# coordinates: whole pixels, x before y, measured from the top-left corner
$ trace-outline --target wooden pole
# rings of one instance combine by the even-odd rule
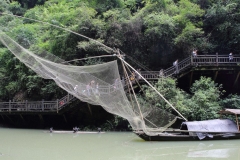
[[[57,99],[56,103],[57,102],[56,106],[57,112],[58,114],[59,106],[59,100]]]
[[[216,71],[214,77],[214,82],[216,79],[219,71]]]
[[[25,121],[21,113],[20,116],[20,117],[25,124]]]
[[[9,113],[11,113],[11,100],[9,100]]]
[[[63,117],[66,123],[67,123],[67,120],[65,114],[63,114]]]
[[[28,110],[28,101],[26,99],[25,104],[25,108],[27,112]]]
[[[191,72],[190,79],[189,86],[190,88],[192,84],[193,72],[192,70]]]
[[[240,71],[239,71],[237,76],[234,82],[233,88],[237,83],[240,75]]]
[[[44,100],[42,100],[42,103],[41,106],[42,104],[41,108],[42,106],[42,111],[44,111]]]
[[[191,65],[193,65],[193,56],[191,54],[190,58],[191,56]]]
[[[88,108],[91,115],[92,117],[92,112],[91,107],[89,103],[87,103]]]
[[[1,116],[4,121],[6,120],[4,118],[2,114]]]
[[[238,128],[238,132],[239,130],[239,123],[237,114],[235,114],[237,126]]]
[[[9,119],[12,124],[14,124],[13,120],[7,115],[5,116]]]

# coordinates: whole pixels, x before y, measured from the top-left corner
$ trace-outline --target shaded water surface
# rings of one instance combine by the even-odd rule
[[[223,159],[236,160],[240,159],[240,140],[212,141],[174,142],[147,142],[142,140],[132,133],[130,132],[113,132],[98,134],[90,134],[58,133],[49,133],[48,131],[40,130],[14,129],[0,128],[0,160],[42,160],[46,159],[53,160],[182,160],[203,159],[210,160]]]

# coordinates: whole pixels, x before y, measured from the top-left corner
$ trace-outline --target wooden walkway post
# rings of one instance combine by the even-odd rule
[[[191,62],[190,62],[192,66],[193,64],[193,56],[189,56],[191,57]]]
[[[191,71],[189,84],[189,86],[190,88],[192,84],[193,72],[193,71]]]
[[[28,101],[26,99],[25,104],[25,110],[28,111]]]
[[[219,71],[217,70],[215,73],[214,78],[214,82],[216,79]]]
[[[42,100],[41,107],[42,107],[42,111],[44,111],[44,100]]]
[[[57,102],[56,106],[57,112],[58,114],[59,104],[59,100],[57,99],[56,103]]]
[[[235,80],[234,83],[233,88],[237,83],[240,75],[240,71],[239,71]]]
[[[9,113],[11,113],[11,100],[9,100]]]

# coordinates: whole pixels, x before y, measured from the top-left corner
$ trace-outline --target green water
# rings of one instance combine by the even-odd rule
[[[209,160],[214,159],[221,159],[236,160],[240,159],[240,140],[216,141],[203,141],[181,142],[147,142],[142,140],[132,133],[130,132],[112,132],[100,134],[84,134],[64,133],[66,134],[49,133],[43,130],[14,129],[0,128],[0,160],[173,160],[204,159]]]

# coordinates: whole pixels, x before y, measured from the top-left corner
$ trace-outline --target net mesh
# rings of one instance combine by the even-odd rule
[[[82,101],[95,105],[100,105],[108,112],[122,117],[128,120],[134,131],[135,130],[142,130],[149,135],[154,135],[165,130],[176,120],[176,116],[169,113],[161,109],[147,103],[138,103],[129,101],[129,95],[126,95],[125,88],[126,83],[125,80],[121,80],[120,77],[117,60],[97,65],[83,66],[75,66],[67,63],[63,60],[55,56],[44,51],[39,51],[35,54],[31,51],[23,47],[17,42],[5,33],[0,30],[0,41],[23,63],[34,71],[41,77],[47,79],[51,79],[55,81],[57,85]]]

